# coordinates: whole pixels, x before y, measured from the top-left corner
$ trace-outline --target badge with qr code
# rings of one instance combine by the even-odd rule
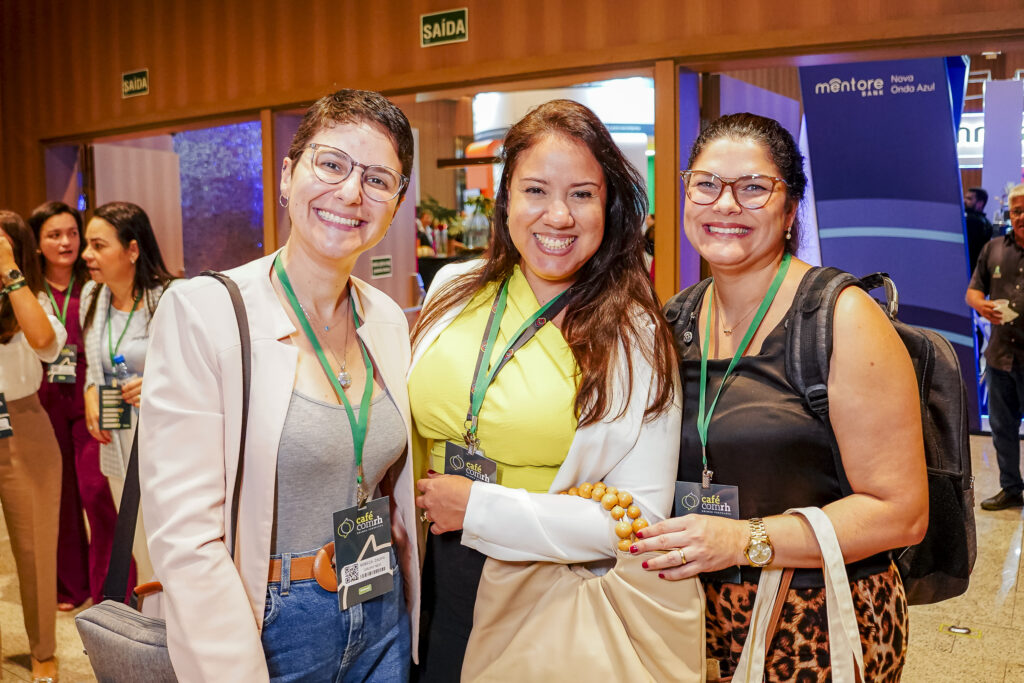
[[[0,393],[0,439],[13,436],[13,430],[11,426],[10,416],[3,393]]]
[[[335,558],[338,583],[339,608],[343,610],[389,592],[394,588],[394,574],[389,497],[385,496],[367,502],[362,508],[357,506],[334,513]]]

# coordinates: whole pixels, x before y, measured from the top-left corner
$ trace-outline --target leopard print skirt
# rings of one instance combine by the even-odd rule
[[[874,683],[899,682],[904,664],[908,629],[908,607],[903,585],[894,565],[888,570],[850,583],[864,654],[865,680]],[[789,590],[765,668],[765,680],[771,683],[780,682],[812,683],[831,681],[831,668],[828,644],[828,628],[825,588]],[[707,608],[706,623],[706,648],[709,661],[709,681],[727,679],[733,675],[748,633],[750,616],[757,588],[757,583],[725,584],[705,582]],[[718,666],[717,678],[713,660],[717,660]]]

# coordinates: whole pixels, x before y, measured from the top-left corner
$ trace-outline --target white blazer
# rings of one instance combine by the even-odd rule
[[[674,374],[675,400],[665,412],[645,424],[643,417],[654,382],[654,371],[638,348],[633,350],[632,394],[623,416],[615,418],[624,404],[629,375],[620,352],[612,389],[611,410],[605,420],[578,429],[548,493],[556,493],[584,483],[601,481],[631,493],[651,523],[667,518],[671,511],[679,455],[681,410],[678,376]],[[473,482],[466,512],[461,543],[495,559],[511,561],[551,561],[565,563],[589,562],[614,557],[618,542],[609,513],[599,504],[573,496],[538,494],[494,484]],[[413,350],[412,367],[466,306],[467,301],[451,309],[421,337]],[[434,278],[425,308],[441,287],[459,275],[481,266],[482,260],[446,265]]]
[[[151,556],[157,578],[163,583],[169,653],[178,678],[183,681],[267,681],[268,672],[260,637],[268,579],[279,441],[295,382],[298,354],[296,347],[278,342],[295,331],[270,282],[273,254],[228,272],[240,288],[247,310],[252,342],[252,385],[243,481],[241,487],[236,558],[233,564],[226,545],[238,451],[241,413],[241,365],[237,327],[227,290],[211,278],[199,277],[167,291],[153,321],[140,423],[140,473],[142,504]],[[410,354],[406,316],[393,300],[358,279],[351,279],[363,324],[357,329],[409,431],[411,425],[405,376]],[[382,481],[381,489],[389,488],[396,508],[395,534],[422,542],[415,516],[412,464],[408,449]],[[420,544],[397,539],[396,552],[402,565],[414,644],[418,642]]]

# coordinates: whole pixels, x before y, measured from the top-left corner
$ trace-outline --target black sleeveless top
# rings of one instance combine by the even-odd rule
[[[765,339],[759,354],[741,357],[727,381],[709,424],[706,453],[714,483],[739,486],[739,519],[782,514],[788,509],[811,506],[820,507],[844,497],[834,456],[832,431],[808,409],[785,377],[786,328],[793,313],[792,307]],[[702,333],[696,316],[691,320],[675,320],[676,340],[683,339],[683,329],[691,331],[690,342],[679,344],[680,366],[683,385],[683,415],[678,480],[701,481],[701,445],[696,426],[698,411]],[[884,553],[847,565],[850,581],[888,569],[888,553]],[[708,360],[707,405],[711,403],[732,358]],[[794,588],[823,587],[821,570],[796,569],[792,584]],[[760,570],[754,567],[742,567],[742,580],[758,582]],[[711,573],[703,578],[715,581],[725,578]]]

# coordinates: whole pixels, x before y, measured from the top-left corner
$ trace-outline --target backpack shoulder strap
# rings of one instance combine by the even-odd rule
[[[711,278],[707,278],[675,294],[664,307],[664,313],[667,320],[674,330],[680,333],[689,328],[696,318],[696,311],[703,296],[711,282]]]
[[[809,408],[821,419],[828,422],[828,403],[827,386],[833,334],[833,316],[836,302],[843,289],[852,285],[862,286],[861,281],[853,275],[832,267],[819,267],[811,270],[802,280],[793,303],[794,313],[789,322],[787,333],[786,375],[791,384],[802,397]]]

